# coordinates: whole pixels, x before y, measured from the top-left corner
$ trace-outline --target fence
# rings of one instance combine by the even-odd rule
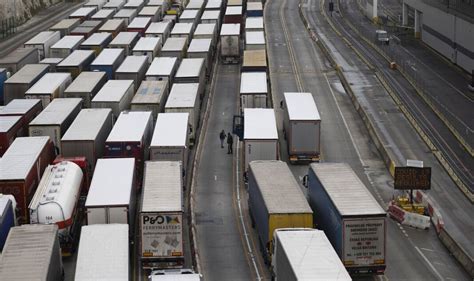
[[[10,18],[4,19],[0,21],[0,39],[6,38],[10,36],[16,32],[17,28],[17,22],[15,18],[14,17]]]

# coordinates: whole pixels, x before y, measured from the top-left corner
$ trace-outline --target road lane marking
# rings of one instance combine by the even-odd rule
[[[439,280],[444,280],[444,279],[441,275],[436,269],[433,265],[423,253],[416,245],[415,248],[417,251],[422,257],[428,265],[436,275],[437,276]]]

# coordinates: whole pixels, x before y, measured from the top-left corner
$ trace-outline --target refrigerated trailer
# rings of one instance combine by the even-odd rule
[[[86,38],[90,37],[92,34],[96,33],[102,24],[102,21],[96,20],[86,20],[77,27],[71,31],[71,35],[81,35],[85,37]]]
[[[187,49],[187,38],[181,37],[169,37],[164,44],[161,50],[161,56],[166,57],[177,57],[179,62],[180,61],[185,57]]]
[[[223,23],[226,24],[237,24],[242,25],[243,23],[243,7],[241,6],[230,6],[228,5],[225,12],[224,17],[224,19]]]
[[[24,136],[24,128],[21,116],[0,116],[0,158],[4,154],[10,145],[16,137],[20,137]]]
[[[74,280],[79,281],[101,280],[130,281],[129,240],[129,226],[126,224],[109,224],[105,225],[86,225],[81,228],[81,236],[78,251]]]
[[[112,34],[107,32],[103,32],[101,33],[95,33],[93,34],[86,40],[80,45],[80,49],[85,50],[90,50],[94,51],[95,56],[98,56],[101,52],[112,40]]]
[[[146,73],[146,79],[149,80],[164,81],[168,81],[170,87],[173,82],[174,77],[178,68],[179,62],[177,57],[166,57],[162,56],[154,59],[152,63]]]
[[[179,83],[183,84],[187,83],[198,84],[198,94],[201,99],[204,95],[206,75],[206,67],[204,58],[184,58],[181,63],[176,73],[174,80],[175,83],[173,87]]]
[[[192,37],[194,31],[194,27],[193,23],[190,23],[180,22],[175,24],[171,31],[170,36],[172,38],[178,37],[179,38],[186,38],[186,45],[187,47]]]
[[[53,45],[51,46],[50,51],[50,58],[65,58],[70,55],[73,51],[79,48],[80,44],[84,41],[84,37],[80,36],[68,35],[69,36],[65,36]]]
[[[85,204],[87,225],[102,224],[128,224],[132,236],[134,231],[135,209],[135,196],[136,192],[135,179],[135,160],[132,158],[114,158],[112,159],[98,159],[95,169]]]
[[[162,112],[169,92],[168,81],[143,81],[140,86],[133,98],[131,102],[131,111],[150,111],[152,115],[153,120],[156,121],[158,113]]]
[[[19,217],[18,219],[20,223],[25,223],[29,221],[28,214],[28,205],[38,185],[45,168],[54,160],[54,151],[53,144],[49,137],[40,136],[42,137],[19,137],[13,142],[0,160],[0,193],[9,194],[13,194],[17,203]]]
[[[51,46],[60,40],[61,36],[59,31],[44,31],[39,33],[31,39],[24,43],[24,47],[29,47],[38,49],[39,53],[39,59],[42,59],[46,57],[49,57],[49,50]]]
[[[245,50],[264,50],[266,49],[266,45],[264,33],[263,31],[246,31],[245,34]]]
[[[121,9],[112,17],[115,19],[122,19],[124,20],[126,25],[128,26],[133,20],[137,15],[137,10],[133,9]]]
[[[59,98],[53,100],[37,117],[30,122],[29,127],[29,136],[49,136],[54,143],[56,154],[60,154],[60,144],[61,138],[79,113],[82,104],[82,100],[78,98]]]
[[[345,281],[350,281],[352,280],[331,244],[323,231],[315,229],[305,228],[281,228],[275,230],[273,236],[273,250],[271,270],[272,276],[275,281],[294,281],[303,280],[326,281],[330,280]]]
[[[296,93],[290,92],[288,93],[284,93],[284,107],[285,111],[283,124],[284,128],[284,133],[287,143],[289,159],[292,163],[300,161],[311,161],[309,162],[319,161],[320,157],[321,119],[313,97],[311,93]]]
[[[103,157],[105,141],[112,128],[113,123],[112,110],[107,108],[105,109],[82,109],[78,115],[64,135],[61,140],[61,149],[63,157],[86,157],[88,164],[89,170],[93,172],[97,158]]]
[[[63,60],[55,67],[58,72],[67,72],[71,73],[72,78],[76,78],[82,71],[87,71],[89,68],[89,66],[95,58],[95,52],[91,50],[76,50]]]
[[[162,45],[159,37],[142,37],[137,43],[135,46],[132,51],[132,55],[136,56],[140,56],[142,55],[147,56],[147,60],[148,64],[151,64],[154,58],[158,56],[160,50]]]
[[[186,8],[181,14],[179,17],[178,22],[181,23],[188,23],[192,24],[192,27],[191,34],[192,32],[196,26],[198,24],[201,12],[199,10],[195,9],[190,9]]]
[[[71,162],[66,161],[53,165],[49,165],[45,170],[38,187],[29,205],[30,224],[40,224],[45,225],[54,224],[58,225],[58,233],[62,254],[64,256],[69,256],[73,254],[78,241],[81,219],[79,197],[83,182],[83,174],[79,166]]]
[[[162,15],[161,8],[160,6],[146,6],[142,8],[138,14],[138,17],[149,17],[151,18],[151,22],[157,22],[160,20],[161,20]]]
[[[264,31],[264,24],[263,17],[249,17],[246,19],[245,30],[246,31]]]
[[[136,91],[140,85],[141,81],[143,81],[145,77],[145,74],[148,68],[148,57],[142,55],[138,56],[135,55],[131,56],[127,56],[119,67],[115,73],[115,79],[122,80],[133,80],[134,91]]]
[[[216,24],[218,30],[220,29],[221,23],[221,10],[205,10],[202,15],[201,17],[201,21],[199,21],[203,24]]]
[[[348,271],[355,274],[362,273],[370,273],[383,274],[386,267],[386,213],[364,184],[348,164],[344,163],[312,163],[309,168],[307,180],[309,202],[315,213],[314,220],[319,229],[323,230]]]
[[[136,17],[129,23],[127,27],[127,31],[132,32],[137,32],[141,35],[139,36],[145,36],[145,32],[149,26],[151,22],[151,18],[149,17]]]
[[[91,17],[97,10],[97,8],[95,7],[82,7],[72,12],[69,16],[69,18],[73,19],[77,18],[78,19],[82,22],[91,18]]]
[[[242,66],[241,68],[242,72],[267,72],[268,68],[266,52],[265,50],[245,50],[243,53],[243,61]]]
[[[188,131],[189,133],[189,113],[160,113],[158,116],[150,146],[150,160],[155,161],[181,161],[183,164],[183,169],[186,169],[189,144]]]
[[[248,108],[244,110],[244,132],[243,139],[244,145],[243,149],[245,150],[244,155],[245,171],[247,171],[250,162],[256,160],[275,160],[279,159],[279,151],[278,134],[274,109],[248,109]]]
[[[63,279],[64,273],[60,247],[58,239],[58,226],[54,225],[24,225],[11,228],[2,255],[0,255],[0,280],[31,280],[54,281]]]
[[[107,77],[106,72],[100,71],[85,71],[80,74],[69,86],[64,92],[64,98],[81,98],[83,107],[87,108],[91,108],[91,101],[94,97],[107,81]]]
[[[53,26],[48,29],[51,31],[59,31],[61,36],[62,37],[63,37],[70,34],[73,29],[79,26],[81,22],[80,19],[63,19],[57,23]]]
[[[15,99],[25,99],[25,92],[30,88],[44,76],[48,71],[49,66],[41,64],[28,64],[5,81],[4,86],[4,103],[6,104]]]
[[[122,63],[125,57],[125,53],[124,49],[115,48],[117,49],[104,49],[100,54],[90,65],[90,71],[104,71],[107,75],[107,79],[110,80],[114,78],[115,72]]]
[[[126,0],[109,0],[108,2],[104,4],[103,9],[113,9],[115,11],[119,11],[123,7],[126,2]]]
[[[114,120],[119,116],[122,111],[130,108],[130,104],[134,94],[134,84],[133,80],[109,80],[95,96],[92,100],[91,103],[92,108],[108,108],[112,109]]]
[[[168,267],[179,267],[184,265],[184,249],[183,245],[184,211],[183,190],[182,163],[178,161],[146,161],[145,168],[142,202],[139,214],[140,246],[140,256],[143,269],[148,269]]]
[[[10,101],[7,105],[0,109],[0,116],[21,116],[22,128],[23,128],[21,134],[26,136],[28,133],[28,125],[43,109],[42,105],[40,100],[36,99],[15,99]]]
[[[203,59],[204,61],[205,74],[209,75],[210,70],[212,66],[213,51],[212,46],[212,39],[193,39],[190,44],[187,53],[187,57],[196,59],[197,58]],[[186,60],[183,60],[182,64],[184,64]],[[205,87],[204,82],[203,84],[203,88]],[[179,80],[178,78],[177,81]]]
[[[217,33],[218,27],[216,23],[200,23],[202,24],[198,24],[193,35],[193,40],[196,39],[211,39],[211,45],[212,51],[213,53],[216,48],[217,40]]]
[[[25,65],[30,64],[35,64],[39,62],[39,53],[38,49],[34,48],[20,48],[16,49],[8,54],[8,55],[0,59],[0,68],[6,68],[9,73],[14,74],[24,67]]]
[[[125,55],[130,55],[133,48],[138,41],[140,37],[138,33],[139,32],[120,32],[112,41],[109,45],[108,47],[111,48],[121,48],[125,50]]]
[[[26,91],[24,97],[28,99],[41,99],[44,108],[54,99],[62,96],[65,89],[69,86],[72,81],[71,74],[67,73],[47,73],[39,79],[33,86]]]
[[[240,31],[240,24],[222,24],[221,28],[220,37],[220,60],[224,63],[232,63],[236,64],[240,63],[241,52]]]
[[[171,31],[172,25],[173,24],[169,21],[162,21],[158,22],[152,22],[145,32],[145,36],[148,37],[158,37],[160,38],[160,42],[163,46],[163,44],[168,38]]]
[[[182,112],[189,113],[189,117],[190,131],[189,135],[190,143],[193,144],[195,140],[197,127],[198,126],[200,111],[200,99],[198,94],[199,88],[199,84],[195,83],[184,83],[182,84],[174,83],[172,87],[167,101],[165,105],[165,113],[176,112]]]
[[[122,19],[109,19],[99,28],[97,32],[104,32],[111,33],[113,38],[114,38],[121,32],[125,30],[126,25],[124,20]]]
[[[112,19],[115,14],[115,11],[112,9],[101,9],[99,10],[91,16],[91,19],[94,20],[98,20],[102,22],[104,22],[110,19]]]
[[[247,5],[246,12],[246,16],[249,17],[263,17],[263,6],[262,2],[248,2]]]
[[[275,230],[281,228],[311,228],[313,225],[313,213],[298,183],[295,179],[293,174],[285,162],[279,161],[258,160],[250,162],[248,176],[248,189],[249,197],[248,199],[249,211],[252,223],[255,227],[262,251],[265,260],[270,260],[273,253],[273,235]]]
[[[149,154],[149,147],[153,131],[153,119],[150,111],[123,111],[120,115],[106,140],[104,156],[106,158],[134,158],[138,177],[140,180],[142,176],[143,164],[148,158]]]
[[[268,93],[267,76],[266,72],[241,72],[240,91],[240,106],[241,110],[248,108],[266,108],[267,106]]]

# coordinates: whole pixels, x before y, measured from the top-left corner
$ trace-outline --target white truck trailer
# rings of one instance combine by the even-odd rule
[[[241,52],[240,31],[240,24],[222,24],[221,28],[220,37],[220,60],[225,63],[232,63],[236,64],[240,63]]]
[[[289,160],[293,163],[301,161],[319,161],[320,157],[320,145],[321,119],[313,97],[311,93],[288,92],[284,94],[284,106],[285,110],[283,126],[284,124],[284,132],[287,143],[289,158]]]
[[[240,87],[240,106],[242,111],[247,108],[267,108],[267,100],[269,95],[268,91],[267,76],[266,72],[244,72],[241,74]]]

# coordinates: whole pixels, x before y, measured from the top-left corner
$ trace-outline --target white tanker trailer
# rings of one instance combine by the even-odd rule
[[[83,181],[83,173],[80,167],[72,162],[64,161],[57,164],[48,166],[45,171],[33,198],[30,203],[29,207],[30,221],[31,224],[58,224],[58,234],[63,256],[68,256],[74,252],[80,227],[79,219],[80,215],[78,201]]]

